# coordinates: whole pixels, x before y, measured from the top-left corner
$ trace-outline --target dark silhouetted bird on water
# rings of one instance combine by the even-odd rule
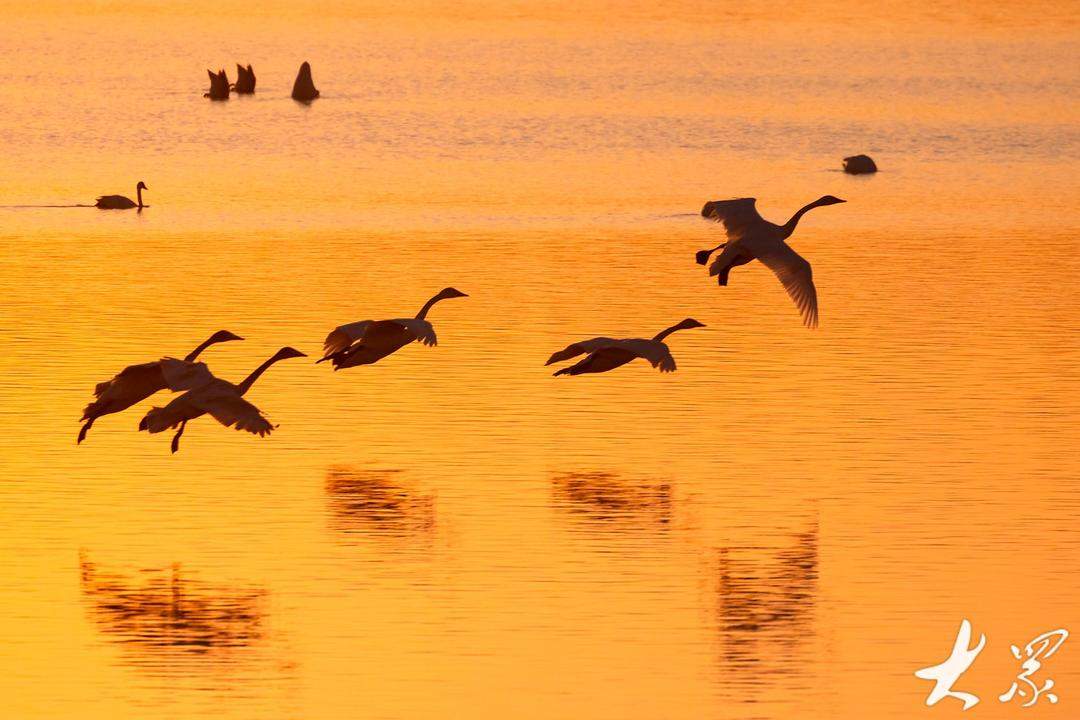
[[[544,365],[552,365],[588,352],[587,357],[573,365],[555,372],[554,376],[605,372],[617,368],[638,358],[644,359],[662,372],[675,372],[676,363],[668,347],[663,341],[671,334],[679,330],[704,327],[704,323],[688,318],[656,334],[653,339],[616,339],[600,337],[571,344],[566,348],[553,354]]]
[[[143,189],[148,189],[144,182],[139,181],[137,185],[137,202],[133,201],[128,197],[120,195],[107,195],[98,197],[94,206],[100,209],[120,209],[143,208],[142,193]]]
[[[305,102],[310,102],[320,96],[320,92],[315,88],[309,63],[306,60],[301,66],[297,75],[292,92],[292,98],[298,101]]]
[[[237,79],[231,89],[238,94],[252,94],[255,92],[256,80],[252,67],[249,63],[246,68],[237,63]]]
[[[850,156],[843,159],[843,167],[845,173],[852,174],[869,174],[876,173],[878,169],[874,161],[868,156],[864,154]]]
[[[805,326],[812,328],[818,326],[818,302],[810,264],[793,250],[785,241],[794,231],[801,217],[812,208],[846,202],[830,195],[826,195],[800,209],[782,226],[764,220],[757,212],[754,198],[745,198],[707,202],[702,210],[702,216],[721,222],[729,240],[710,250],[701,250],[696,255],[697,264],[706,265],[711,254],[717,250],[724,249],[709,267],[709,276],[717,276],[719,285],[727,285],[730,269],[757,259],[774,272],[800,311]]]
[[[216,74],[207,69],[210,80],[210,90],[203,96],[214,100],[225,100],[229,98],[230,90],[230,84],[223,68]]]

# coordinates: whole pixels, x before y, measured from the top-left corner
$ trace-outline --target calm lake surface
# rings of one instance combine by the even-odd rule
[[[345,4],[49,2],[0,4],[6,23],[0,99],[0,553],[0,716],[7,718],[909,718],[921,712],[931,685],[912,672],[945,659],[964,617],[989,643],[957,686],[983,698],[964,718],[1075,717],[1080,703],[1080,641],[1072,638],[1043,668],[1061,702],[1029,709],[997,701],[1019,670],[1008,649],[1058,627],[1080,630],[1080,344],[1080,27],[1074,2],[943,9],[932,3],[604,3]],[[175,457],[167,436],[134,432],[150,402],[102,419],[77,447],[78,418],[95,385],[129,364],[185,353],[221,327],[246,337],[203,354],[217,375],[236,381],[284,344],[313,356],[273,366],[248,395],[280,427],[265,440],[227,430],[206,417],[191,424]],[[777,222],[824,193],[849,200],[804,217],[791,244],[814,264],[822,327],[811,333],[768,270],[748,264],[719,289],[692,260],[722,233],[696,215],[705,200],[756,195],[762,215]],[[431,311],[440,346],[411,345],[376,365],[335,373],[313,363],[330,328],[353,320],[409,316],[447,284],[470,294]],[[663,376],[639,361],[606,375],[553,379],[543,361],[570,342],[597,335],[647,337],[687,316],[707,324],[669,339],[680,371]],[[257,95],[206,101],[206,67],[235,72],[236,61],[255,65]],[[133,194],[137,180],[149,185],[144,213],[32,206],[90,204],[98,194]],[[287,97],[299,62],[309,60],[323,97],[306,107]],[[864,151],[879,161],[876,177],[845,177],[839,159]],[[958,718],[961,703],[947,698],[932,712]]]

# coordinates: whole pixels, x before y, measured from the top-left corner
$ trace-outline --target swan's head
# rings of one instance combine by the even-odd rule
[[[210,339],[210,343],[221,343],[231,341],[236,341],[243,340],[243,338],[226,330],[219,330],[212,335]]]
[[[698,321],[692,318],[687,318],[682,321],[676,325],[676,329],[682,330],[683,329],[690,329],[694,328],[705,327],[705,324]]]
[[[143,189],[148,190],[148,188],[143,181],[139,181],[137,185],[137,190],[141,190]]]
[[[469,297],[466,293],[460,291],[452,287],[448,287],[439,292],[440,298],[445,299],[463,297]]]
[[[282,347],[273,357],[273,361],[278,361],[291,358],[306,357],[306,354],[299,351],[291,347]]]
[[[816,201],[816,205],[823,206],[847,202],[844,200],[831,195],[827,195],[820,198]]]

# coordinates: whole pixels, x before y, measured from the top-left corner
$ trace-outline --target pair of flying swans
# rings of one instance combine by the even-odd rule
[[[749,198],[707,202],[702,211],[702,216],[721,222],[729,240],[712,249],[699,251],[696,255],[697,264],[707,264],[712,253],[723,250],[709,268],[710,276],[717,276],[719,285],[726,286],[731,268],[758,260],[775,273],[802,314],[804,324],[811,329],[818,326],[818,302],[810,264],[784,242],[792,235],[802,215],[815,208],[845,202],[831,195],[826,195],[800,209],[788,222],[781,226],[764,220],[755,208],[755,199]],[[555,376],[606,372],[638,358],[645,359],[662,372],[675,371],[675,362],[664,339],[677,330],[704,326],[695,320],[689,318],[665,330],[651,340],[598,338],[575,343],[551,356],[548,365],[587,353],[587,357],[574,365],[557,371]]]
[[[140,422],[139,429],[155,434],[174,427],[179,428],[171,443],[172,452],[176,452],[187,422],[208,413],[222,424],[263,436],[270,433],[273,428],[258,409],[242,397],[257,379],[273,364],[281,360],[306,355],[289,347],[283,348],[262,364],[238,385],[216,378],[204,363],[195,361],[202,351],[214,344],[244,339],[228,331],[220,330],[199,345],[182,360],[166,357],[159,360],[127,367],[111,379],[97,385],[94,392],[96,399],[87,405],[83,412],[77,443],[82,443],[97,418],[122,411],[162,390],[184,393],[162,408],[153,407]]]

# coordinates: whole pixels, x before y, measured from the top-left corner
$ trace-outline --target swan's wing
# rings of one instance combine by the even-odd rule
[[[371,319],[338,326],[327,337],[324,342],[324,355],[328,356],[345,349],[363,337],[372,322]]]
[[[566,348],[551,355],[545,365],[549,365],[575,357],[582,354],[591,353],[595,352],[606,347],[614,347],[619,341],[611,338],[603,337],[597,337],[590,339],[570,344]]]
[[[191,400],[192,404],[214,417],[222,425],[262,436],[269,434],[274,427],[262,414],[257,407],[234,392],[216,392],[218,393],[193,394]]]
[[[146,398],[166,387],[159,361],[129,366],[108,381],[98,383],[95,388],[94,393],[97,398],[112,397],[118,394],[130,397]]]
[[[802,316],[804,325],[810,329],[818,326],[818,303],[816,289],[812,279],[811,265],[788,245],[782,242],[778,246],[758,256],[759,260],[774,272],[798,308]]]
[[[209,370],[205,363],[199,362],[191,362],[169,357],[160,359],[161,370],[167,388],[173,391],[185,391],[206,385],[216,379]]]
[[[740,198],[728,200],[706,202],[702,210],[702,216],[722,223],[729,238],[735,239],[741,237],[752,227],[764,221],[756,209],[756,198]]]
[[[648,361],[654,368],[658,368],[662,372],[674,372],[676,368],[676,363],[667,345],[661,341],[641,339],[628,339],[617,341],[617,347],[623,348]]]
[[[437,345],[437,338],[432,325],[428,321],[415,318],[401,318],[390,321],[403,327],[417,339],[421,343],[428,346],[433,346]]]

